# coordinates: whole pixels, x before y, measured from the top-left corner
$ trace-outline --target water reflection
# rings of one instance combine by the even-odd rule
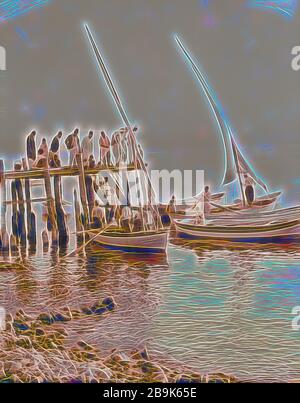
[[[22,264],[19,268],[1,271],[0,292],[0,304],[13,313],[20,308],[35,316],[42,312],[59,311],[67,307],[73,310],[92,305],[106,296],[113,296],[117,305],[115,312],[103,317],[88,315],[58,326],[64,326],[69,334],[68,343],[72,346],[79,338],[96,345],[104,353],[114,348],[130,350],[147,343],[150,352],[160,353],[190,365],[198,371],[205,372],[219,371],[233,374],[244,379],[261,380],[284,380],[300,377],[299,334],[291,329],[291,311],[293,306],[300,305],[300,251],[298,246],[286,248],[264,247],[241,248],[236,245],[213,245],[173,239],[166,255],[134,255],[90,248],[76,257],[66,257],[65,252],[53,249],[46,253],[21,253],[19,259]]]

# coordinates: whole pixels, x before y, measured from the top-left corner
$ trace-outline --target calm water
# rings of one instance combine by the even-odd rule
[[[224,372],[244,379],[266,381],[300,378],[300,332],[293,331],[291,326],[293,306],[300,305],[300,249],[230,249],[223,247],[214,248],[176,241],[169,246],[167,258],[155,257],[139,261],[133,256],[103,252],[89,252],[87,256],[63,259],[55,253],[38,254],[23,258],[27,268],[2,272],[0,284],[0,302],[8,311],[13,313],[20,308],[34,315],[44,312],[58,310],[64,307],[77,308],[91,305],[98,300],[109,295],[114,296],[118,306],[114,313],[103,318],[89,316],[66,323],[71,346],[78,338],[96,344],[104,353],[113,348],[129,350],[146,344],[152,354],[159,354],[188,364],[200,372]]]

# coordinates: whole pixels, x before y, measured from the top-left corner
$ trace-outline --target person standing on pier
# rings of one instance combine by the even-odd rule
[[[60,141],[62,137],[63,134],[62,131],[59,131],[54,137],[51,142],[50,146],[49,159],[49,165],[52,167],[58,167],[61,165],[60,160],[59,150],[60,146]]]
[[[115,166],[119,166],[120,162],[121,153],[120,144],[120,132],[118,131],[116,131],[112,136],[111,146],[113,155],[114,156]]]
[[[77,155],[80,151],[80,142],[78,134],[79,134],[79,130],[80,129],[76,128],[73,133],[68,136],[65,141],[66,146],[69,151],[70,155],[69,156],[69,166],[71,167],[75,165],[76,165],[76,153]]]
[[[93,138],[94,134],[93,131],[89,131],[88,135],[84,137],[82,141],[81,146],[83,157],[83,163],[86,168],[89,164],[89,161],[90,157],[93,153]]]
[[[109,166],[111,163],[110,153],[110,149],[111,143],[109,138],[104,131],[101,131],[99,142],[100,152],[100,165],[103,166]]]
[[[35,161],[37,156],[36,153],[36,144],[35,139],[36,135],[36,131],[32,131],[27,137],[26,142],[27,156],[29,169],[31,169]]]

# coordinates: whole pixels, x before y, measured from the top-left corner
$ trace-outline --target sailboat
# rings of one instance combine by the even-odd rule
[[[109,225],[101,230],[97,229],[93,230],[86,230],[95,244],[113,250],[120,250],[125,252],[144,253],[165,253],[168,242],[168,230],[164,229],[160,221],[160,217],[155,199],[155,194],[145,164],[138,148],[133,130],[127,114],[101,54],[89,27],[85,24],[85,29],[97,62],[110,93],[114,101],[118,111],[129,133],[129,139],[134,154],[135,166],[135,173],[141,188],[140,178],[141,179],[139,171],[142,170],[147,183],[146,184],[148,192],[148,199],[149,203],[147,207],[157,219],[157,226],[155,230],[149,230],[144,227],[142,231],[132,232],[109,226]],[[140,208],[141,212],[141,217],[143,217],[143,209],[141,204]]]
[[[230,223],[218,225],[212,222],[199,225],[195,224],[192,220],[186,220],[174,221],[178,236],[189,239],[219,241],[223,241],[243,243],[260,243],[258,244],[270,243],[291,244],[289,243],[299,242],[300,238],[300,219],[294,220],[256,223],[252,221],[249,223]]]
[[[176,34],[175,40],[187,61],[188,61],[208,101],[208,103],[215,119],[222,139],[224,148],[225,164],[222,185],[226,186],[231,184],[238,180],[241,197],[241,200],[229,205],[221,206],[216,206],[211,209],[210,215],[225,213],[223,212],[231,213],[235,211],[245,211],[265,210],[275,205],[281,195],[281,191],[269,193],[267,186],[264,182],[255,172],[244,156],[236,140],[230,123],[220,103],[211,87],[178,36]],[[243,178],[245,175],[248,177],[266,193],[262,196],[256,197],[250,205],[246,202],[245,187],[243,183]],[[188,215],[194,215],[189,211],[183,210],[172,215],[172,219],[184,218]]]

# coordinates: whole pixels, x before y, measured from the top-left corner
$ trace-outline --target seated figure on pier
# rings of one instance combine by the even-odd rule
[[[35,139],[36,135],[36,131],[32,131],[27,137],[26,142],[26,147],[28,163],[29,169],[31,169],[36,159],[36,144]]]
[[[49,164],[51,168],[59,167],[61,166],[60,157],[59,150],[60,152],[60,141],[62,137],[63,134],[60,130],[54,137],[51,142],[50,146],[49,157]]]
[[[49,154],[47,142],[45,138],[43,138],[39,148],[38,151],[37,157],[32,167],[36,168],[40,168],[48,166],[48,160]]]

